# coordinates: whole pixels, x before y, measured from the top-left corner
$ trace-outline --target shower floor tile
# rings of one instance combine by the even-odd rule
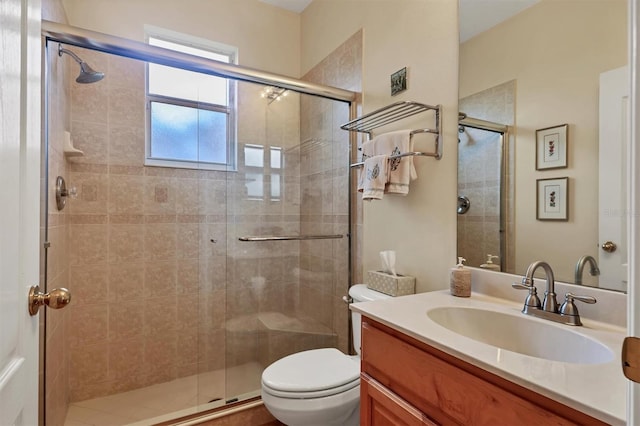
[[[225,382],[229,382],[227,395],[255,396],[259,394],[261,373],[263,369],[259,363],[254,362],[222,370],[218,370],[191,376],[127,392],[70,404],[64,426],[99,426],[148,425],[224,405],[224,399],[209,403],[212,399],[225,397]]]

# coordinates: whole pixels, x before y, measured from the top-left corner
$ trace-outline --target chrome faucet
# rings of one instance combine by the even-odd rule
[[[590,263],[590,270],[589,272],[591,276],[595,276],[600,275],[600,271],[596,261],[592,256],[588,255],[584,255],[578,261],[575,268],[575,272],[574,283],[578,285],[582,285],[583,270],[586,263]]]
[[[559,308],[556,296],[554,275],[549,263],[542,261],[537,261],[530,264],[521,282],[512,284],[512,288],[528,290],[529,292],[522,310],[525,315],[530,315],[560,323],[577,326],[582,325],[577,308],[573,302],[576,300],[591,304],[596,303],[596,299],[589,296],[578,296],[571,293],[566,293],[564,302]],[[546,288],[542,304],[537,294],[537,290],[533,277],[535,272],[539,267],[544,269],[546,277]]]

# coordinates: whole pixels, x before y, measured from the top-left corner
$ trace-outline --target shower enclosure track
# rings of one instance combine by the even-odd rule
[[[355,92],[308,82],[294,78],[238,65],[226,63],[150,45],[145,43],[54,22],[42,20],[42,35],[48,41],[57,42],[154,63],[236,80],[268,85],[291,90],[302,93],[353,103],[356,97]]]

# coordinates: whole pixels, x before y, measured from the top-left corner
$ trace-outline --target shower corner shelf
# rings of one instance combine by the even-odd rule
[[[71,138],[70,132],[66,131],[64,133],[63,152],[66,157],[73,157],[84,156],[84,152],[74,147]]]
[[[433,152],[407,152],[391,156],[388,158],[398,158],[410,156],[428,156],[433,157],[438,160],[442,158],[442,138],[441,115],[442,105],[433,106],[413,101],[401,101],[386,106],[348,122],[340,127],[345,130],[363,133],[367,133],[370,139],[373,137],[373,130],[383,126],[409,117],[414,115],[428,111],[435,111],[435,129],[428,128],[416,129],[410,131],[410,136],[421,133],[430,133],[435,135],[435,144]],[[352,164],[350,167],[360,167],[365,163],[361,162]]]

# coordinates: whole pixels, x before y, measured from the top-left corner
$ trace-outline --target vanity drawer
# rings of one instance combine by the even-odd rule
[[[403,400],[366,374],[361,374],[361,407],[360,416],[362,425],[396,425],[419,426],[439,426],[432,422],[427,416]]]
[[[593,418],[469,364],[367,318],[362,319],[362,371],[440,424],[489,425],[518,425],[525,424],[550,425],[605,424]]]

